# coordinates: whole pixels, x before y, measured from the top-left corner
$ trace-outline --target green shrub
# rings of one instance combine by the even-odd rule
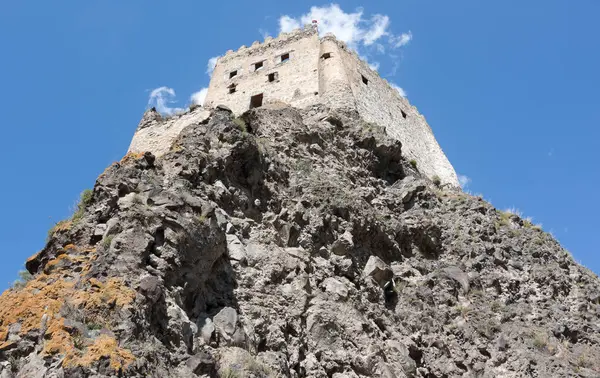
[[[81,194],[79,203],[77,204],[77,208],[72,216],[71,220],[75,223],[80,220],[84,216],[86,207],[87,207],[92,203],[93,197],[93,191],[90,189],[85,189]]]
[[[417,169],[417,161],[413,159],[409,161],[409,162],[412,167],[412,168]]]
[[[33,279],[33,275],[26,270],[22,270],[18,272],[19,278],[13,283],[12,288],[18,290],[26,286],[27,282],[31,281]]]
[[[240,130],[243,132],[247,132],[247,126],[245,120],[240,117],[236,117],[233,121],[234,123],[238,128]]]
[[[432,179],[433,183],[437,186],[440,186],[441,184],[441,180],[439,176],[435,175],[435,177],[434,175]]]
[[[533,338],[533,343],[534,347],[540,350],[544,349],[546,348],[548,344],[548,340],[547,336],[543,333],[536,333]]]
[[[105,250],[107,250],[109,249],[113,239],[114,239],[114,235],[109,235],[105,237],[102,242],[102,245]]]

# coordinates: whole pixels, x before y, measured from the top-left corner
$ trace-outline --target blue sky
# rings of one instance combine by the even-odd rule
[[[270,1],[236,2],[107,0],[21,1],[3,2],[0,6],[0,105],[3,111],[0,156],[3,168],[0,190],[3,205],[0,220],[0,291],[15,279],[25,259],[43,247],[47,231],[56,221],[69,216],[81,190],[93,187],[97,175],[123,155],[154,90],[154,104],[161,100],[164,111],[186,106],[208,83],[207,66],[209,59],[262,38],[316,15],[322,27],[338,32],[390,81],[401,87],[430,123],[441,146],[471,192],[480,193],[500,209],[516,208],[555,235],[578,261],[598,273],[600,266],[597,250],[600,204],[595,195],[600,185],[598,142],[600,138],[600,51],[598,47],[600,2],[593,0],[560,0],[451,1],[402,0],[369,2],[339,1],[337,9],[330,3],[298,0],[293,2]]]

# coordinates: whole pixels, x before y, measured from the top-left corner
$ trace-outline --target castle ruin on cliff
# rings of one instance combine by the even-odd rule
[[[166,122],[146,114],[142,120],[130,147],[130,152],[150,151],[159,155],[167,151],[170,143],[187,124],[208,117],[210,108],[225,105],[238,115],[252,108],[281,103],[300,108],[321,104],[338,111],[358,113],[365,121],[384,127],[388,135],[399,140],[403,147],[403,154],[409,159],[416,161],[419,171],[431,178],[438,176],[443,184],[458,186],[457,175],[435,138],[431,129],[422,115],[384,79],[354,52],[331,34],[320,38],[316,25],[308,25],[304,28],[281,34],[276,38],[268,37],[263,43],[255,42],[249,47],[243,46],[236,51],[229,50],[226,54],[218,59],[212,75],[203,109],[179,116]]]

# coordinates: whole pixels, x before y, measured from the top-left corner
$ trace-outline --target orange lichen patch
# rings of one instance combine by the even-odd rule
[[[62,262],[66,260],[71,260],[70,256],[69,256],[65,254],[61,254],[54,259],[50,261],[44,266],[44,270],[42,271],[46,274],[49,274],[58,267],[58,268],[62,267]]]
[[[5,340],[8,332],[8,327],[12,324],[17,323],[21,323],[21,333],[24,334],[34,329],[40,329],[43,315],[46,314],[51,319],[58,313],[66,297],[73,291],[74,283],[59,280],[49,283],[37,278],[29,281],[23,289],[17,291],[11,290],[4,292],[0,299],[0,303],[4,304],[0,308],[0,340]]]
[[[64,320],[54,322],[52,327],[48,329],[46,336],[51,338],[45,343],[42,353],[47,355],[64,354],[63,365],[68,367],[77,366],[90,366],[101,359],[105,358],[110,360],[110,366],[116,371],[125,368],[136,359],[130,351],[119,347],[116,339],[107,335],[102,335],[96,339],[87,341],[86,345],[77,345],[72,335],[67,332],[64,326]],[[74,337],[81,337],[79,334]],[[84,343],[80,339],[80,344]]]
[[[65,328],[65,315],[60,312],[66,304],[80,312],[88,320],[101,319],[105,324],[110,324],[110,314],[131,303],[135,297],[135,291],[131,289],[121,280],[113,278],[104,282],[91,278],[81,289],[78,282],[64,280],[65,273],[72,273],[72,264],[61,266],[62,261],[88,264],[95,256],[95,250],[87,248],[85,255],[78,255],[76,249],[68,248],[73,254],[64,253],[48,263],[48,273],[39,274],[21,290],[7,290],[0,297],[0,336],[0,345],[4,345],[8,337],[8,330],[11,324],[20,323],[22,336],[35,329],[45,329],[44,342],[42,353],[46,355],[62,355],[67,363],[74,365],[90,365],[102,358],[109,358],[111,366],[117,371],[135,360],[131,352],[118,347],[118,340],[105,336],[95,340],[86,339],[75,331]]]
[[[42,353],[46,355],[58,354],[59,353],[65,354],[65,356],[70,356],[76,353],[74,342],[70,334],[65,330],[64,323],[65,318],[58,317],[51,322],[45,334],[46,340]]]
[[[68,252],[71,251],[77,250],[77,247],[73,244],[68,244],[64,246],[63,249]]]
[[[74,300],[75,303],[83,305],[84,308],[89,309],[99,309],[116,306],[121,307],[129,305],[135,298],[135,291],[124,285],[124,284],[120,279],[114,278],[109,279],[107,282],[103,283],[96,279],[93,278],[89,280],[90,289],[78,292]]]
[[[51,234],[53,235],[59,232],[63,232],[68,231],[71,229],[72,225],[73,224],[71,220],[63,220],[56,223],[56,224],[52,229]]]
[[[107,335],[103,335],[94,340],[93,344],[88,347],[82,357],[77,360],[73,361],[75,365],[89,366],[103,358],[107,358],[110,359],[110,366],[116,371],[125,368],[135,361],[135,358],[130,351],[119,347],[116,339]]]
[[[125,164],[128,162],[137,160],[141,158],[145,155],[145,152],[142,152],[136,153],[131,152],[127,154],[121,159],[120,164]]]

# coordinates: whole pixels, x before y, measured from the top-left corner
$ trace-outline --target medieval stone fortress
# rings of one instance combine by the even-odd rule
[[[214,69],[203,108],[167,120],[163,120],[147,112],[141,122],[130,146],[129,152],[150,151],[159,155],[167,152],[172,142],[185,126],[208,117],[210,113],[208,109],[221,105],[228,106],[237,116],[250,109],[280,103],[302,108],[322,104],[333,110],[358,113],[364,120],[385,128],[387,134],[401,141],[404,155],[409,159],[416,161],[420,172],[431,178],[438,177],[444,185],[458,186],[458,180],[454,169],[441,149],[424,117],[384,79],[355,53],[331,34],[320,38],[316,25],[308,25],[301,29],[281,34],[276,38],[268,37],[263,43],[255,42],[249,47],[243,46],[236,51],[229,50],[225,55],[219,58]]]

